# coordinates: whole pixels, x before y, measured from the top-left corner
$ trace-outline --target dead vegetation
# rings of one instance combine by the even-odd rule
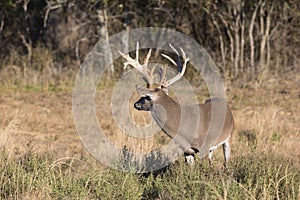
[[[106,197],[111,199],[120,198],[136,199],[201,198],[236,198],[267,199],[280,198],[295,199],[299,198],[299,163],[300,159],[299,148],[299,116],[300,112],[298,91],[294,86],[300,83],[298,75],[293,75],[295,79],[271,79],[263,81],[261,85],[251,84],[240,87],[235,83],[230,83],[227,94],[233,109],[236,123],[235,131],[232,138],[232,158],[227,173],[221,172],[218,163],[222,158],[221,151],[217,151],[214,164],[214,168],[209,167],[207,162],[202,162],[197,159],[195,169],[190,169],[181,159],[172,165],[163,173],[144,177],[137,174],[125,173],[110,169],[95,161],[87,152],[80,140],[74,125],[72,113],[71,91],[52,91],[46,92],[21,90],[16,92],[6,91],[0,94],[0,126],[1,170],[0,189],[2,198],[46,199],[69,198],[95,199]],[[145,152],[157,148],[166,143],[168,139],[162,134],[158,134],[154,137],[140,140],[134,139],[120,131],[112,118],[110,108],[111,87],[101,88],[96,93],[96,104],[98,119],[106,135],[120,147],[126,145],[130,150]],[[132,112],[133,118],[137,124],[148,123],[147,113],[140,114]]]
[[[299,138],[299,126],[295,125],[299,122],[299,115],[300,111],[298,91],[295,85],[299,84],[299,76],[296,74],[293,79],[286,79],[282,77],[277,79],[273,78],[262,82],[260,85],[252,84],[248,84],[241,88],[234,83],[227,84],[228,92],[228,99],[233,109],[236,123],[235,132],[233,138],[233,156],[244,155],[252,151],[257,152],[258,154],[271,152],[275,154],[295,159],[299,161],[300,155],[298,150]],[[72,97],[71,91],[49,92],[37,92],[29,90],[27,91],[22,90],[16,92],[6,91],[1,93],[0,100],[1,147],[6,146],[10,148],[14,146],[21,149],[25,149],[27,143],[31,142],[37,152],[53,152],[57,157],[61,157],[78,155],[85,151],[79,139],[74,125],[72,113]],[[110,102],[112,90],[110,87],[98,90],[96,97],[96,106],[98,119],[106,135],[120,147],[125,145],[138,151],[144,151],[148,152],[152,149],[158,148],[169,140],[162,134],[157,134],[153,137],[140,140],[126,135],[115,123],[110,109]],[[150,119],[148,113],[138,112],[131,110],[135,123],[143,125],[149,123]]]

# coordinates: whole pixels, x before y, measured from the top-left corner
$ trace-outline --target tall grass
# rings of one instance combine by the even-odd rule
[[[79,69],[79,65],[75,62],[70,61],[58,62],[54,53],[47,49],[39,45],[32,49],[32,54],[30,58],[28,55],[21,55],[11,49],[10,55],[6,58],[0,60],[0,89],[5,91],[10,90],[40,91],[57,91],[62,89],[71,88],[73,84],[73,80],[78,69]],[[67,65],[64,63],[68,63]]]
[[[253,155],[233,159],[226,171],[221,170],[217,167],[210,167],[207,162],[199,163],[193,167],[189,166],[182,160],[171,165],[164,173],[152,174],[143,174],[127,173],[112,169],[100,170],[95,166],[91,166],[87,167],[83,162],[73,158],[65,158],[58,161],[53,160],[48,156],[40,156],[28,152],[14,159],[9,159],[5,151],[2,150],[0,154],[0,198],[5,199],[39,199],[43,198],[52,199],[155,199],[247,199],[299,199],[300,170],[287,160],[268,155],[258,156]]]

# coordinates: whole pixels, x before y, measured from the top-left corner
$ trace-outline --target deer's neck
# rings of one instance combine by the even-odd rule
[[[180,123],[181,112],[180,105],[170,97],[166,95],[162,97],[161,97],[154,102],[152,107],[151,114],[154,119],[158,125],[168,136],[173,137],[177,133]]]

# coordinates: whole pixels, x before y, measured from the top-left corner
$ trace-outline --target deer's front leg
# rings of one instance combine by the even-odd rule
[[[194,154],[185,154],[185,158],[187,163],[190,165],[194,165],[195,163],[195,161]]]
[[[189,165],[194,165],[195,163],[195,153],[196,153],[194,149],[192,148],[189,149],[184,153],[186,161]]]

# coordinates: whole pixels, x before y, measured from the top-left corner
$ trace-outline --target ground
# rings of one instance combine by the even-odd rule
[[[229,176],[220,173],[223,158],[220,149],[214,156],[213,166],[217,171],[203,167],[200,159],[196,160],[197,168],[189,173],[185,166],[180,165],[171,167],[170,172],[161,175],[161,179],[142,179],[138,176],[109,171],[107,167],[95,161],[82,144],[74,124],[72,109],[72,90],[68,89],[57,91],[35,91],[30,89],[4,90],[0,93],[0,148],[8,152],[12,159],[12,164],[15,156],[19,161],[27,159],[28,152],[46,157],[51,162],[45,169],[58,169],[50,172],[44,179],[32,178],[39,184],[26,189],[6,190],[14,186],[1,178],[3,197],[13,197],[17,194],[27,195],[31,198],[49,197],[54,198],[83,194],[85,198],[98,198],[103,195],[115,197],[115,193],[107,189],[105,181],[114,181],[110,186],[114,187],[124,184],[126,180],[137,184],[131,188],[122,187],[119,191],[122,198],[126,194],[135,195],[138,189],[140,197],[149,198],[158,198],[183,197],[188,197],[189,193],[180,193],[176,194],[171,192],[180,190],[177,186],[179,178],[174,179],[173,173],[182,178],[183,182],[195,192],[199,191],[196,184],[202,184],[204,190],[197,195],[203,196],[203,192],[212,189],[210,184],[225,184],[230,196],[242,197],[251,194],[253,198],[262,195],[266,197],[277,197],[281,195],[289,195],[294,198],[298,195],[299,178],[293,170],[300,167],[300,129],[299,125],[300,117],[300,92],[298,87],[300,79],[298,74],[283,77],[271,78],[258,82],[234,82],[226,83],[227,97],[235,118],[235,129],[231,139],[232,153],[231,164],[229,164]],[[121,147],[125,145],[131,150],[148,152],[163,145],[169,140],[163,133],[159,133],[155,137],[140,141],[126,136],[113,122],[112,114],[109,110],[112,86],[98,88],[96,95],[96,108],[98,120],[107,136]],[[133,118],[136,123],[148,123],[150,119],[148,113],[142,113],[131,110]],[[227,191],[216,186],[211,192],[218,197],[227,195]],[[284,187],[292,186],[292,190],[280,195],[277,191],[284,191],[278,185],[286,179]],[[3,165],[2,177],[11,176],[6,174],[12,169],[19,169],[8,165]],[[27,174],[19,175],[25,177],[35,177],[33,173],[25,170]],[[50,187],[42,186],[45,190],[39,190],[41,182],[47,182]],[[257,181],[257,175],[264,177],[264,185]],[[47,161],[40,162],[36,160],[38,169]],[[204,102],[207,97],[199,95],[200,101]],[[54,181],[56,177],[61,177],[62,183]],[[266,192],[261,193],[259,189],[267,187]],[[98,190],[100,185],[104,184],[104,190]],[[60,168],[66,164],[73,169],[65,168]],[[275,193],[268,189],[272,188],[275,183]],[[131,101],[139,98],[135,93]],[[193,182],[185,182],[192,178],[196,180]],[[232,181],[223,183],[224,179],[229,179]],[[82,179],[87,182],[83,185],[81,183]],[[163,189],[172,183],[169,189]],[[23,166],[27,166],[25,161],[22,161]],[[205,175],[213,173],[212,177]],[[116,173],[121,179],[116,179]],[[70,182],[66,183],[65,177]],[[250,182],[257,185],[251,186]],[[283,170],[285,174],[279,174]],[[26,182],[26,178],[20,179]],[[68,186],[70,190],[64,190]],[[75,166],[74,161],[78,161]],[[265,181],[269,181],[267,185]]]
[[[268,152],[293,158],[299,161],[300,153],[298,144],[300,143],[299,130],[298,121],[299,123],[300,104],[299,89],[295,86],[299,85],[299,77],[291,79],[270,79],[262,83],[238,85],[233,83],[227,85],[227,98],[233,110],[235,121],[235,130],[232,139],[233,156],[237,156],[243,152],[248,153],[249,149],[257,151],[257,153]],[[0,93],[0,121],[2,132],[2,145],[24,149],[29,142],[37,152],[53,152],[57,158],[62,157],[79,155],[86,150],[82,144],[76,130],[74,123],[72,109],[72,91],[46,92],[41,92],[21,90],[22,91],[7,91]],[[96,107],[98,120],[107,135],[120,146],[128,144],[128,140],[124,139],[123,133],[113,124],[111,112],[106,108],[110,106],[111,89],[107,88],[101,88],[96,95]],[[154,138],[148,148],[155,148],[155,143],[164,143],[155,141],[165,137],[162,133]],[[147,113],[143,113],[145,123],[149,121]],[[138,120],[135,116],[141,114],[132,110],[133,114],[133,119]],[[244,150],[246,144],[250,148]],[[132,99],[138,99],[137,95]],[[7,141],[9,145],[5,144]]]

